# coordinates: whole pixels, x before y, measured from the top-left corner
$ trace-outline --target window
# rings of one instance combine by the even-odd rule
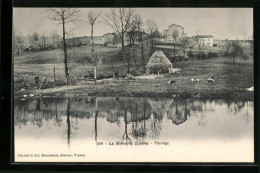
[[[211,43],[207,43],[208,47],[210,44]]]

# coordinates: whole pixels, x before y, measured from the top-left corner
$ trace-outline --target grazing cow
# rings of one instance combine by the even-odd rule
[[[208,82],[210,83],[214,83],[215,82],[214,77],[214,75],[212,75],[212,77],[207,79]]]
[[[192,83],[197,82],[199,83],[200,81],[200,79],[197,79],[191,78],[191,81]]]

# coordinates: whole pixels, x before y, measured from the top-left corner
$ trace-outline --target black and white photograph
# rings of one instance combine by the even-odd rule
[[[254,57],[253,8],[116,8],[27,8],[15,7],[13,11],[13,107],[14,162],[130,162],[219,163],[254,163]]]

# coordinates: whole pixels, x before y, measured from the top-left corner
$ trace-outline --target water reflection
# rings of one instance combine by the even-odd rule
[[[84,136],[80,133],[86,133],[86,138],[97,141],[111,138],[127,142],[135,140],[142,140],[166,138],[185,137],[185,136],[176,132],[172,131],[172,126],[176,126],[188,131],[186,125],[189,125],[190,131],[194,132],[200,128],[205,128],[205,131],[209,130],[212,133],[204,134],[196,134],[201,137],[204,135],[213,135],[213,137],[221,137],[225,133],[229,133],[224,130],[231,129],[229,136],[232,132],[235,137],[244,134],[236,129],[242,129],[237,126],[236,122],[242,122],[246,126],[253,127],[253,102],[242,102],[219,100],[187,99],[151,98],[140,98],[98,97],[99,98],[91,97],[87,98],[67,99],[59,99],[41,98],[25,100],[15,100],[14,121],[17,132],[14,138],[18,138],[22,135],[33,136],[34,133],[38,133],[35,127],[42,129],[47,133],[42,135],[49,141],[47,131],[56,126],[56,130],[50,131],[58,136],[66,135],[67,146],[78,136]],[[26,134],[17,133],[23,129],[24,128],[35,129]],[[237,116],[242,118],[236,119],[229,118],[233,116]],[[232,126],[224,124],[234,121]],[[221,126],[226,127],[222,132]],[[208,125],[208,122],[214,122]],[[221,128],[215,128],[216,125]],[[92,131],[94,135],[91,135]],[[232,136],[227,137],[232,138]]]

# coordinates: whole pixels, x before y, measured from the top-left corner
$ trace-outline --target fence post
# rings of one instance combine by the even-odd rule
[[[53,70],[54,72],[54,88],[56,85],[56,80],[55,69],[55,65]]]

